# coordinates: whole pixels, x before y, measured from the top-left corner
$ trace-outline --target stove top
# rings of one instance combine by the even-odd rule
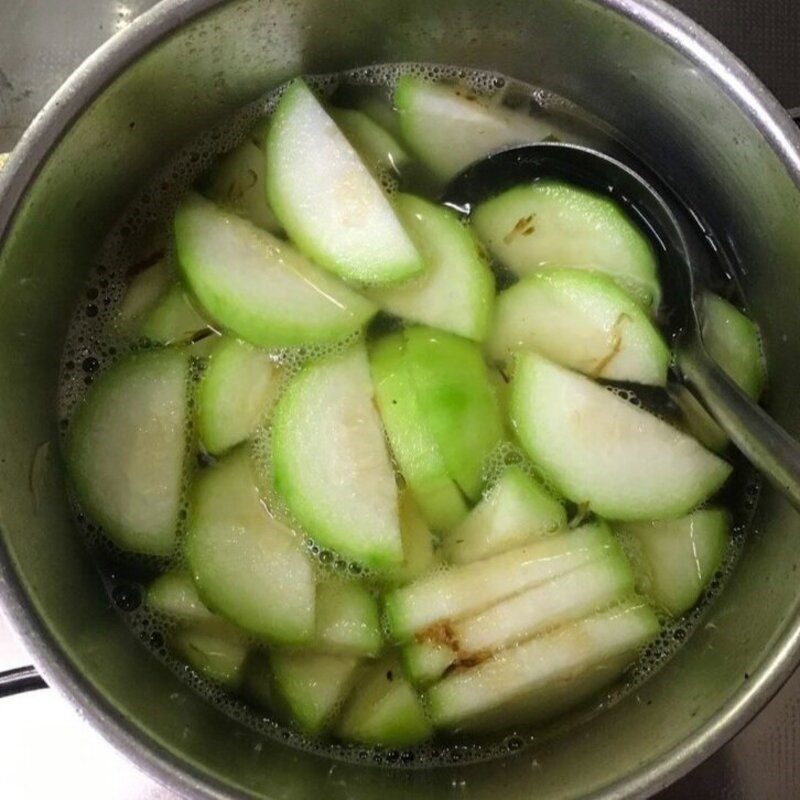
[[[32,692],[0,700],[0,766],[3,800],[31,800],[79,793],[82,800],[177,800],[177,796],[147,778],[109,745],[57,694],[50,690]],[[155,4],[155,0],[0,0],[0,152],[11,149],[39,108],[78,64],[107,38],[130,23],[139,14]],[[724,798],[728,800],[794,800],[800,796],[800,670],[746,729],[689,775],[658,796],[658,800],[697,800],[701,798]],[[712,32],[749,65],[787,108],[800,107],[800,2],[796,0],[673,0],[674,4]],[[0,616],[0,672],[29,663],[29,657]]]

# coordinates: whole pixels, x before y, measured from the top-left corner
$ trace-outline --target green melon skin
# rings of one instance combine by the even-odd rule
[[[406,342],[403,334],[399,333],[381,339],[373,344],[370,350],[370,365],[376,401],[393,454],[409,489],[427,522],[436,531],[448,530],[466,517],[468,509],[462,493],[449,474],[446,465],[430,431],[425,423],[406,361]]]
[[[406,329],[406,361],[423,421],[436,444],[449,473],[466,497],[474,501],[480,497],[483,487],[483,471],[486,459],[504,438],[503,423],[487,367],[479,347],[474,343],[445,332],[423,327]]]

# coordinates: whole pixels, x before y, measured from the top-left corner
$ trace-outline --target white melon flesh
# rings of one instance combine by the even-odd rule
[[[586,503],[594,512],[611,519],[642,520],[680,516],[708,498],[721,487],[731,472],[730,465],[705,449],[694,439],[583,376],[552,363],[538,355],[526,353],[518,360],[512,388],[511,416],[520,441],[536,467],[566,497],[576,503]]]
[[[231,627],[213,625],[205,625],[180,627],[169,635],[169,644],[178,656],[204,677],[229,689],[236,689],[241,682],[244,664],[248,653],[247,640]]]
[[[311,263],[286,242],[195,194],[190,194],[177,209],[174,224],[177,259],[184,281],[202,309],[218,326],[255,345],[267,348],[288,347],[343,340],[359,332],[376,310],[371,303],[331,276]]]
[[[492,357],[501,362],[508,362],[516,352],[533,350],[562,365],[596,378],[661,386],[665,385],[670,356],[666,343],[641,307],[607,275],[581,270],[555,268],[526,278],[500,294],[488,347]]]
[[[399,174],[409,165],[410,157],[400,143],[384,128],[363,111],[339,108],[330,110],[331,116],[371,172],[379,176],[384,172]]]
[[[201,623],[208,622],[218,618],[202,603],[190,574],[183,570],[174,570],[163,574],[156,579],[148,586],[146,594],[146,605],[154,611],[171,619],[186,623]]]
[[[704,299],[702,307],[702,335],[705,346],[709,353],[729,376],[748,394],[755,399],[759,397],[764,387],[766,376],[763,358],[760,333],[756,324],[730,303],[719,296],[709,293]]]
[[[177,350],[163,350],[131,356],[112,367],[95,382],[72,419],[66,447],[67,466],[80,500],[90,515],[120,547],[137,552],[169,556],[175,545],[186,447],[188,367],[187,354]]]
[[[272,423],[272,461],[275,487],[294,516],[318,543],[370,568],[385,569],[402,564],[403,554],[399,522],[397,486],[379,418],[373,402],[373,390],[365,350],[359,344],[345,352],[310,364],[295,377],[277,404]]]
[[[474,616],[454,621],[449,627],[449,636],[458,653],[459,659],[467,659],[501,650],[543,632],[601,611],[622,600],[633,592],[634,576],[624,554],[612,550],[608,555],[579,567],[544,584],[536,586],[497,604]]]
[[[256,637],[271,643],[300,644],[311,642],[314,634],[315,614],[315,582],[314,569],[301,538],[269,515],[258,494],[248,452],[244,447],[227,456],[214,466],[199,473],[192,488],[186,540],[186,558],[200,597],[211,610],[225,617]]]
[[[524,113],[505,108],[495,101],[463,88],[433,83],[413,76],[404,76],[398,82],[394,98],[403,135],[411,148],[424,164],[442,182],[448,181],[470,164],[494,152],[514,146],[538,142],[553,132],[551,126]]]
[[[267,140],[267,188],[269,201],[292,241],[318,264],[349,280],[377,284],[403,280],[422,271],[423,262],[379,185],[348,140],[302,80],[296,80],[285,91],[274,114]]]
[[[359,662],[357,658],[325,654],[284,651],[272,651],[271,664],[275,688],[279,697],[287,707],[293,719],[301,730],[313,734],[318,733],[331,722],[353,684]]]
[[[318,584],[316,602],[316,630],[313,647],[317,651],[331,654],[375,657],[382,648],[382,634],[377,601],[367,587],[360,583],[327,578]]]
[[[200,439],[207,452],[218,455],[250,437],[275,398],[280,381],[278,369],[267,353],[231,337],[224,336],[219,338],[211,351],[197,394],[197,426]]]
[[[464,521],[446,535],[443,540],[443,549],[448,560],[454,563],[465,563],[485,558],[523,544],[530,540],[566,529],[567,517],[565,507],[536,481],[517,466],[510,466]]]
[[[526,546],[506,552],[485,560],[452,567],[390,592],[386,598],[386,614],[390,632],[398,641],[405,641],[420,633],[435,632],[454,620],[480,611],[506,598],[556,577],[603,556],[616,547],[613,537],[604,524],[588,524],[576,530],[535,541]]]
[[[489,267],[469,229],[464,226],[451,210],[411,195],[401,194],[395,200],[396,209],[425,262],[426,268],[423,274],[400,285],[376,288],[367,293],[371,300],[390,313],[408,320],[451,332],[481,342],[487,335],[494,298],[494,279]]]
[[[343,740],[388,747],[404,747],[419,743],[430,737],[432,731],[419,696],[406,679],[398,662],[394,659],[388,659],[367,669],[359,677],[356,685],[346,703],[336,727],[337,733]]]
[[[636,650],[657,636],[660,625],[650,607],[634,601],[556,630],[551,633],[499,652],[489,659],[475,666],[455,671],[429,689],[426,696],[428,708],[435,726],[455,730],[507,725],[510,715],[495,713],[499,710],[524,708],[529,721],[536,721],[565,700],[564,693],[572,693],[575,701],[583,699],[582,683],[588,679],[591,684],[593,673],[603,673],[610,664],[620,673],[626,664],[634,661]],[[605,683],[614,676],[602,675]]]
[[[607,273],[648,311],[657,308],[660,296],[657,261],[654,249],[646,236],[613,200],[570,184],[548,179],[510,189],[478,206],[472,214],[471,221],[479,238],[498,261],[520,277],[554,268],[572,268]]]
[[[695,605],[701,594],[711,581],[722,563],[729,540],[730,520],[726,511],[716,508],[707,508],[678,519],[615,525],[636,572],[637,588],[655,604],[673,616],[679,616]]]

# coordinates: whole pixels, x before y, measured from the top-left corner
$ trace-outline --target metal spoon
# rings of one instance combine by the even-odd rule
[[[540,143],[499,152],[469,166],[450,183],[443,196],[444,202],[467,216],[478,203],[512,187],[546,177],[564,180],[612,197],[619,203],[645,228],[660,251],[662,265],[669,270],[669,281],[665,281],[666,305],[672,314],[666,324],[673,338],[676,367],[683,380],[691,386],[720,426],[757,469],[800,510],[800,445],[758,405],[735,384],[709,355],[702,341],[701,309],[714,267],[713,256],[697,225],[677,198],[651,175],[647,176],[600,152],[581,146],[556,143]]]

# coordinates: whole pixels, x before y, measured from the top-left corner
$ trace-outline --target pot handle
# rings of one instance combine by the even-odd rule
[[[44,680],[33,666],[24,666],[0,673],[0,699],[17,694],[36,689],[49,688]]]

